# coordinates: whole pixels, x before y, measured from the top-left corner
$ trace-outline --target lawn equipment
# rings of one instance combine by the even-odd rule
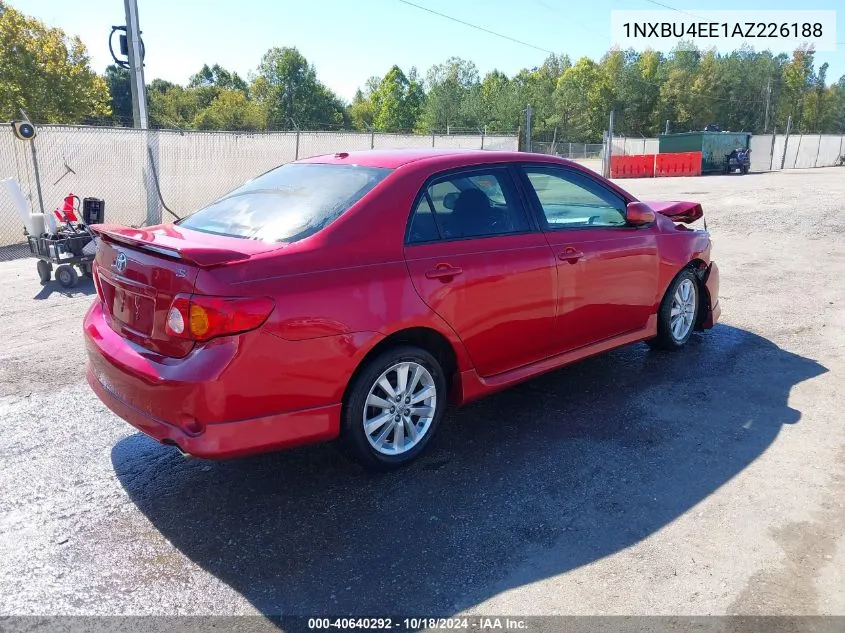
[[[731,174],[738,170],[739,170],[741,174],[747,174],[750,169],[750,156],[751,150],[748,148],[738,148],[726,155],[724,173],[727,174]]]

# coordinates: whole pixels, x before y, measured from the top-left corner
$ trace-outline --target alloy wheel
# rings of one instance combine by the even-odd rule
[[[383,372],[370,388],[364,407],[363,422],[366,439],[375,450],[385,455],[397,455],[407,452],[419,443],[429,430],[437,409],[437,389],[431,373],[422,364],[411,361],[404,361],[393,365]]]

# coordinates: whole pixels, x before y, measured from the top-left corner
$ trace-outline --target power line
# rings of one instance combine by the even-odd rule
[[[703,19],[702,17],[673,7],[655,0],[644,0],[651,4],[665,8],[683,14],[693,17],[697,19]]]
[[[408,0],[397,0],[402,3],[443,18],[495,36],[543,52],[550,54],[555,54],[554,52],[518,39],[491,30],[477,25],[411,2]]]

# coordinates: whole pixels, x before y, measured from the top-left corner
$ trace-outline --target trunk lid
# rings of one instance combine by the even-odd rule
[[[96,225],[91,227],[101,238],[96,257],[96,279],[112,329],[128,339],[149,350],[169,357],[182,357],[188,354],[195,344],[191,341],[172,337],[166,334],[165,328],[168,311],[176,295],[193,293],[199,270],[247,260],[257,254],[277,249],[282,244],[271,244],[236,238],[206,234],[181,228],[175,225],[163,225],[141,229],[112,225]]]

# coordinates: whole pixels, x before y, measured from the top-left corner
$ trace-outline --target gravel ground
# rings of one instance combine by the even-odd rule
[[[645,198],[698,199],[704,203],[722,275],[722,323],[678,353],[658,353],[639,343],[571,366],[449,414],[428,456],[403,472],[368,476],[329,445],[228,462],[191,461],[135,432],[104,408],[85,385],[81,319],[93,296],[90,281],[69,292],[38,282],[33,259],[0,263],[5,295],[0,307],[3,336],[0,360],[0,615],[25,614],[397,614],[840,614],[845,615],[845,434],[841,416],[845,402],[845,169],[827,169],[742,176],[624,181],[622,185]]]

